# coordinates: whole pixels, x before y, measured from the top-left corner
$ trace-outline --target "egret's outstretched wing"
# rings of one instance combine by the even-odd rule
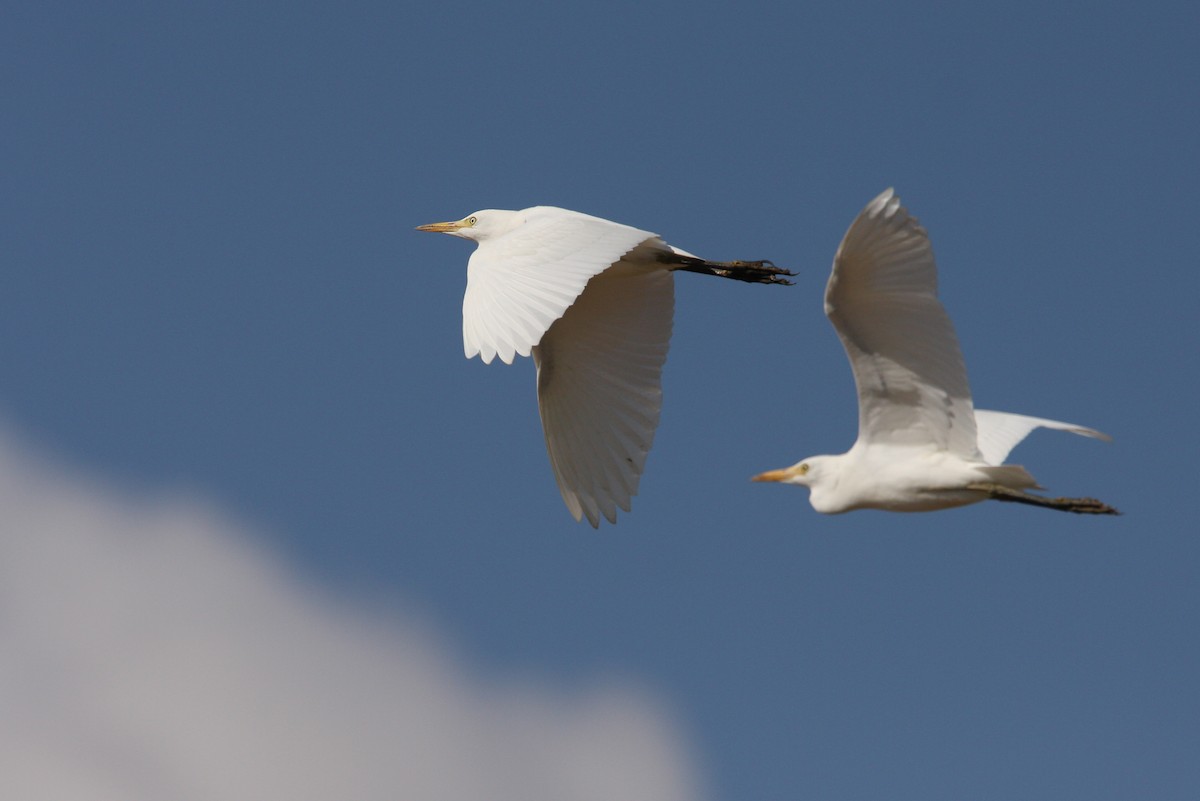
[[[1035,429],[1041,427],[1066,431],[1111,442],[1111,437],[1097,430],[1074,424],[1010,413],[976,409],[975,414],[979,451],[986,463],[992,465],[1001,465],[1013,448]]]
[[[859,396],[859,442],[933,445],[967,457],[976,456],[975,427],[967,375],[952,323],[938,299],[936,267],[928,235],[889,189],[870,202],[849,228],[837,252],[825,296],[825,310],[840,336],[851,363]]]
[[[563,499],[577,521],[583,516],[596,528],[602,515],[615,524],[617,507],[629,512],[659,420],[661,401],[661,371],[667,355],[672,326],[673,278],[671,272],[621,262],[592,280],[582,294],[532,351],[538,371],[538,402],[549,455]]]
[[[665,247],[654,234],[585,214],[553,207],[535,207],[524,210],[524,224],[501,236],[482,242],[469,259],[467,286],[463,302],[464,353],[469,359],[478,353],[486,364],[496,356],[510,364],[517,353],[527,357],[554,321],[560,318],[583,290],[589,279],[605,270],[636,246],[652,238]]]

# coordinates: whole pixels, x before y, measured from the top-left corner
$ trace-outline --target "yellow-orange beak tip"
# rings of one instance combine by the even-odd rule
[[[789,476],[789,471],[785,469],[778,469],[764,472],[751,477],[751,481],[758,482],[781,482],[786,480]]]

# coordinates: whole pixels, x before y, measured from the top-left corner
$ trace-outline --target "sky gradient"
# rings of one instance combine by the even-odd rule
[[[1200,341],[1194,188],[1200,175],[1195,4],[1013,3],[997,6],[862,3],[786,9],[756,1],[723,8],[669,2],[584,4],[211,3],[186,7],[120,2],[97,6],[52,2],[12,10],[0,32],[5,122],[0,128],[0,243],[7,281],[0,300],[6,598],[0,698],[62,697],[33,680],[90,653],[151,709],[177,710],[150,728],[179,749],[106,751],[128,707],[80,677],[60,717],[5,716],[3,741],[44,744],[44,763],[83,789],[116,775],[114,797],[293,798],[295,788],[261,761],[255,794],[192,782],[187,707],[162,703],[196,683],[193,663],[163,658],[162,684],[143,685],[135,667],[154,654],[219,654],[232,641],[253,646],[229,680],[254,698],[265,673],[292,683],[274,702],[308,722],[335,716],[345,739],[306,741],[279,757],[315,772],[304,786],[338,786],[313,753],[361,753],[376,795],[470,798],[505,781],[511,798],[851,799],[1194,798],[1200,785],[1200,608],[1196,592],[1200,547],[1192,518]],[[558,205],[632,224],[709,259],[770,259],[800,273],[788,289],[679,275],[661,425],[631,514],[597,532],[573,522],[560,501],[541,440],[531,362],[486,365],[462,358],[460,307],[470,244],[412,231],[419,224],[532,204]],[[1126,512],[1105,520],[992,504],[926,515],[816,515],[801,489],[750,484],[751,474],[852,445],[856,422],[852,375],[820,302],[834,249],[856,213],[889,185],[929,230],[978,406],[1082,423],[1113,435],[1112,444],[1038,431],[1012,454],[1055,495],[1094,495]],[[418,763],[422,738],[392,726],[430,686],[400,668],[407,650],[429,653],[465,728],[484,732],[454,758],[517,767],[460,784],[451,758],[444,773],[404,773],[388,762]],[[296,631],[305,643],[199,628],[185,610],[242,596],[255,631]],[[217,685],[205,684],[215,743],[247,712]],[[302,671],[356,627],[342,662]],[[189,519],[195,551],[160,548]],[[70,543],[96,567],[55,568]],[[333,691],[361,673],[384,676],[348,696]],[[404,638],[412,624],[435,633],[429,650]],[[513,717],[480,710],[513,691]],[[129,584],[129,603],[87,603]],[[60,617],[42,613],[50,598],[75,598]],[[109,630],[137,607],[126,637]],[[195,524],[194,505],[218,519]]]

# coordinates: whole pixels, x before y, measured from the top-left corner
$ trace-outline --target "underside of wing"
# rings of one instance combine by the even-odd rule
[[[1110,441],[1111,437],[1094,429],[1074,424],[1016,414],[986,410],[975,410],[975,416],[978,433],[978,449],[986,463],[992,465],[1001,465],[1013,448],[1023,440],[1029,433],[1038,428],[1047,428],[1066,431],[1080,435]]]
[[[648,239],[667,247],[651,233],[581,213],[550,207],[535,207],[522,211],[523,222],[505,235],[481,243],[469,260],[467,286],[463,302],[463,331],[465,355],[469,358],[479,354],[486,364],[496,357],[510,364],[517,354],[527,357],[552,324],[564,314],[591,279]]]
[[[974,416],[966,371],[952,323],[938,299],[936,266],[928,234],[889,189],[871,202],[849,228],[837,252],[825,295],[825,308],[847,351],[856,381],[860,411],[859,442],[934,446],[968,457],[976,455]]]
[[[615,524],[617,507],[629,512],[657,428],[661,405],[661,371],[667,355],[672,326],[673,300],[673,276],[669,271],[621,262],[592,280],[577,301],[551,327],[533,353],[538,371],[538,401],[548,452],[563,499],[577,521],[585,516],[593,527],[598,527],[601,516]]]

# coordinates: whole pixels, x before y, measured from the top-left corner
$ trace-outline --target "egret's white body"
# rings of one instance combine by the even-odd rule
[[[972,504],[992,497],[1080,512],[1112,513],[1111,508],[1090,499],[1051,499],[1025,493],[1038,484],[1022,466],[1002,464],[1011,450],[1033,430],[1042,426],[1106,440],[1108,436],[1084,426],[1015,414],[974,409],[965,368],[953,326],[937,296],[936,267],[928,235],[889,189],[873,200],[852,223],[837,252],[825,293],[825,310],[845,348],[855,377],[859,406],[859,437],[847,454],[814,456],[788,468],[761,473],[754,479],[808,486],[815,511],[832,514],[867,508],[897,511],[928,511]]]
[[[673,271],[682,269],[761,283],[787,283],[779,276],[789,274],[764,262],[708,262],[667,244],[656,234],[570,210],[543,206],[519,210],[481,210],[458,221],[419,226],[419,230],[449,233],[478,243],[469,260],[463,308],[464,355],[511,363],[517,355],[533,357],[536,365],[538,401],[549,456],[563,499],[577,521],[585,516],[594,527],[602,516],[615,524],[617,507],[629,512],[659,420],[661,404],[661,372],[668,352],[674,304]]]

